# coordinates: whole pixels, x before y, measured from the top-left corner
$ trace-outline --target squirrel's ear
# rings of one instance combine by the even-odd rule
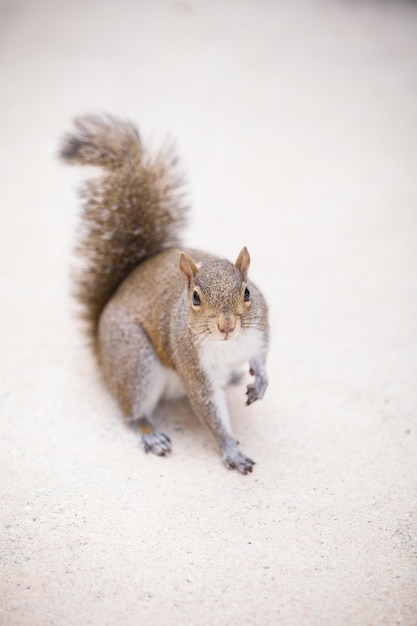
[[[235,266],[243,275],[245,277],[246,277],[250,264],[250,256],[248,251],[246,247],[243,247],[239,254],[239,255],[236,261]]]
[[[194,261],[188,256],[185,253],[181,252],[180,257],[179,263],[179,267],[181,271],[187,280],[189,287],[194,276],[198,270],[198,268]]]

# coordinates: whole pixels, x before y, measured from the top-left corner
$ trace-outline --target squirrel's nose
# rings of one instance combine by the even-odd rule
[[[233,331],[236,327],[236,318],[232,315],[227,315],[221,314],[217,321],[217,325],[220,332],[226,336]]]

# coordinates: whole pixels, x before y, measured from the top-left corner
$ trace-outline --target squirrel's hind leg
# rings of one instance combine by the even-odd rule
[[[137,376],[134,388],[134,397],[132,421],[134,426],[137,427],[140,438],[140,442],[145,452],[151,452],[159,456],[163,456],[167,454],[171,451],[171,440],[166,434],[157,429],[151,417],[163,393],[165,386],[165,372],[147,336],[145,336],[146,342],[149,342],[146,352],[141,352],[142,359],[137,369]]]
[[[97,344],[100,362],[106,381],[122,407],[132,429],[139,435],[141,445],[146,452],[151,452],[162,457],[171,451],[171,442],[169,437],[155,427],[152,416],[163,394],[166,383],[166,373],[147,334],[139,322],[121,311],[118,307],[111,303],[101,316]]]

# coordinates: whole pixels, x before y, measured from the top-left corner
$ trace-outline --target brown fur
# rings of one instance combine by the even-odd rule
[[[130,123],[109,117],[87,116],[76,120],[76,131],[65,138],[60,155],[66,162],[101,166],[107,173],[84,184],[82,226],[78,248],[83,264],[77,278],[77,296],[82,305],[104,378],[126,416],[137,423],[144,449],[165,456],[171,449],[170,439],[152,424],[152,415],[160,399],[178,391],[186,393],[196,414],[206,423],[218,444],[226,466],[245,474],[252,471],[254,462],[240,451],[231,431],[224,389],[235,367],[247,362],[254,380],[247,388],[247,405],[262,398],[268,383],[265,365],[269,331],[267,305],[260,291],[247,277],[250,261],[248,250],[243,247],[235,264],[200,250],[180,249],[180,231],[185,219],[180,180],[175,173],[176,158],[169,151],[161,152],[153,159],[145,152],[137,130]]]
[[[186,209],[183,203],[182,182],[175,170],[177,160],[171,149],[159,152],[154,159],[148,155],[143,146],[138,132],[132,124],[107,116],[85,116],[75,120],[75,133],[66,135],[58,155],[68,163],[93,165],[103,167],[107,172],[96,179],[86,182],[82,191],[83,204],[82,227],[77,248],[82,264],[76,278],[76,296],[83,307],[83,315],[87,321],[89,335],[95,336],[99,317],[105,305],[126,276],[143,260],[167,248],[180,245],[179,232],[184,225]]]

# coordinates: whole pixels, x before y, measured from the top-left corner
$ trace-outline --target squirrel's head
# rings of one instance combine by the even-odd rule
[[[208,339],[221,341],[236,339],[248,325],[252,303],[251,292],[247,283],[247,274],[250,263],[250,258],[247,248],[243,247],[234,264],[226,260],[218,259],[198,263],[183,252],[180,256],[179,267],[186,281],[187,294],[192,326],[196,336],[200,337],[201,341]]]

